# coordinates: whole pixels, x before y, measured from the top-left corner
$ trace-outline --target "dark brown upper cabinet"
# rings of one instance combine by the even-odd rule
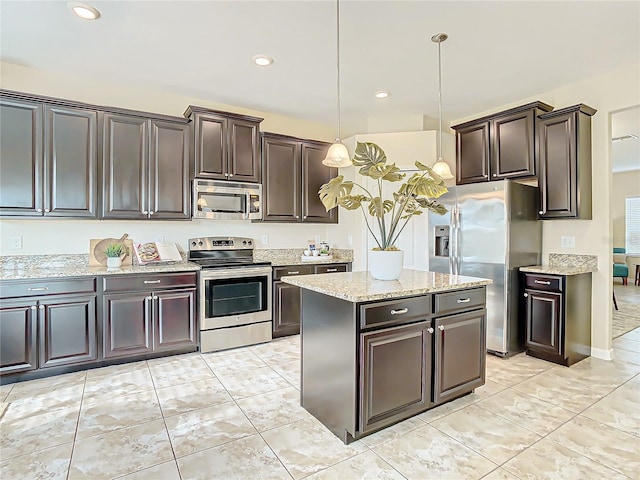
[[[331,144],[270,133],[264,133],[262,139],[263,203],[264,221],[316,223],[338,223],[338,208],[326,211],[318,195],[320,187],[338,174],[338,168],[328,168],[321,164]]]
[[[259,124],[264,119],[259,118],[216,111],[194,106],[189,106],[184,115],[192,121],[194,134],[194,144],[195,176],[199,178],[206,178],[259,183],[261,179],[259,147]]]
[[[102,219],[190,219],[189,125],[186,120],[153,118],[113,113],[105,113],[103,119],[103,188]]]
[[[592,176],[591,153],[591,118],[597,110],[582,104],[539,115],[538,146],[540,169],[539,175],[540,205],[539,215],[541,219],[592,219]]]
[[[456,132],[456,184],[476,183],[511,178],[535,176],[537,172],[536,163],[536,116],[549,111],[554,108],[541,102],[535,102],[452,127]]]
[[[97,218],[98,140],[97,130],[98,112],[90,108],[45,102],[45,98],[3,91],[0,95],[0,215],[38,217],[74,217]]]

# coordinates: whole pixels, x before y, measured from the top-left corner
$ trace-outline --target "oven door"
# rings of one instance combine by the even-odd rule
[[[241,267],[239,268],[226,268],[202,270],[200,276],[200,329],[205,330],[244,325],[259,322],[272,321],[272,278],[271,267]]]

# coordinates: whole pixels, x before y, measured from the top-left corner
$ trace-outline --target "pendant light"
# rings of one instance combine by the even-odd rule
[[[439,78],[439,136],[437,144],[437,162],[431,167],[438,175],[444,179],[450,179],[454,178],[449,166],[442,158],[442,76],[441,53],[441,43],[448,39],[448,35],[444,33],[439,33],[431,37],[432,41],[438,44],[438,60],[439,68],[438,66]]]
[[[341,142],[340,135],[340,50],[340,13],[339,0],[336,1],[337,35],[337,106],[337,136],[334,144],[332,144],[322,162],[323,165],[336,168],[341,167],[346,167],[353,166],[346,146]]]

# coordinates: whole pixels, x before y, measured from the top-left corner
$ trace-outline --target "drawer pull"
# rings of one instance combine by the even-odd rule
[[[31,291],[47,291],[48,289],[48,287],[30,287],[26,290]]]
[[[337,268],[330,268],[332,269],[327,269],[326,272],[329,273],[333,272],[337,272]]]
[[[443,325],[439,325],[438,328],[440,331],[444,331],[445,327]]]
[[[538,284],[547,285],[551,285],[551,283],[550,281],[534,280],[534,283]]]
[[[35,310],[38,308],[35,306],[31,306],[31,310]]]
[[[44,311],[45,306],[44,308],[44,305],[39,305],[38,309],[42,311],[43,309]]]
[[[529,295],[528,293],[524,293],[524,296],[525,298],[530,296]]]
[[[430,326],[427,330],[428,333],[432,334],[434,333],[434,329],[431,327]]]
[[[295,275],[301,273],[298,271],[290,271],[286,273],[289,275]]]
[[[161,280],[146,280],[142,283],[147,284],[157,284],[161,283]]]
[[[459,299],[458,298],[457,303],[468,303],[472,300],[470,298],[466,298],[464,299]]]
[[[391,310],[391,315],[400,315],[408,312],[408,308],[403,308],[401,309],[395,310]]]

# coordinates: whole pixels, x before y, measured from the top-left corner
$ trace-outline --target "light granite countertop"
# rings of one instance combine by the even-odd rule
[[[180,262],[169,264],[140,266],[136,264],[115,269],[109,269],[104,266],[89,266],[88,255],[74,255],[38,256],[26,256],[4,257],[0,259],[0,281],[73,277],[135,274],[162,273],[200,271],[200,266],[194,263],[186,262]]]
[[[536,266],[519,267],[520,271],[530,273],[546,274],[570,276],[571,275],[576,275],[595,272],[598,268],[590,266],[576,266],[554,265],[540,265]]]
[[[492,283],[492,280],[487,279],[423,271],[405,269],[398,280],[384,281],[374,279],[368,271],[322,274],[307,276],[291,276],[283,277],[282,281],[286,283],[355,303],[376,300],[397,298],[484,286]]]
[[[347,249],[332,249],[330,256],[323,256],[313,257],[302,260],[304,249],[299,248],[295,249],[255,249],[253,254],[255,260],[269,261],[275,267],[279,266],[300,265],[308,265],[341,263],[348,263],[353,262],[353,250]]]

